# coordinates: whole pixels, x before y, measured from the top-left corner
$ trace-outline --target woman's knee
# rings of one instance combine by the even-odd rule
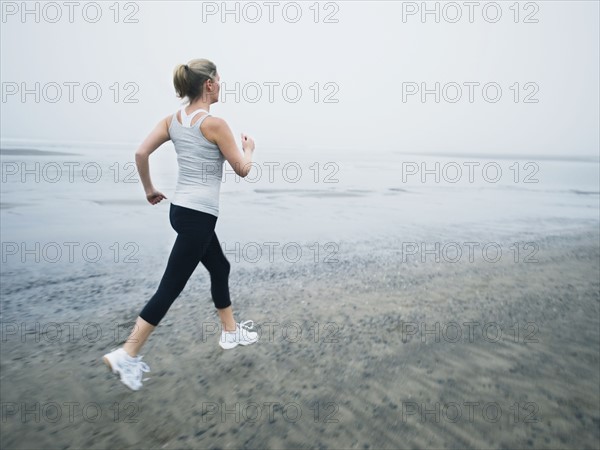
[[[231,270],[231,266],[228,260],[225,258],[223,263],[223,267],[224,267],[223,271],[226,276],[229,276]]]
[[[231,271],[231,266],[227,260],[223,261],[218,267],[213,267],[210,273],[210,278],[214,285],[215,283],[220,284],[229,282],[229,274]]]
[[[215,266],[211,272],[211,277],[215,279],[228,279],[231,270],[231,266],[228,260],[225,257],[219,264]]]

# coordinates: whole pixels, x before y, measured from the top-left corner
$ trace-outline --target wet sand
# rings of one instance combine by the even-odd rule
[[[102,364],[101,355],[125,340],[130,324],[158,284],[165,262],[163,253],[141,266],[96,266],[60,276],[29,278],[27,271],[6,271],[2,277],[2,349],[1,354],[2,448],[512,448],[598,448],[600,441],[600,333],[600,245],[597,227],[538,238],[537,263],[516,262],[507,257],[495,262],[400,261],[397,242],[380,245],[367,240],[342,247],[337,264],[233,264],[230,285],[236,320],[254,319],[262,336],[258,343],[224,352],[218,345],[217,316],[210,298],[208,278],[200,266],[142,352],[151,369],[141,391],[131,393]],[[79,324],[72,336],[66,322]],[[60,324],[63,333],[59,337],[53,322]]]

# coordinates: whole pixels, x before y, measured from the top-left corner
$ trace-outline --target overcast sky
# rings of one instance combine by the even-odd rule
[[[463,2],[426,2],[429,9],[440,8],[439,24],[431,14],[424,18],[413,7],[421,8],[422,2],[386,2],[275,2],[271,24],[267,2],[227,2],[228,9],[239,8],[238,23],[234,14],[221,17],[222,2],[122,2],[116,18],[112,2],[100,3],[101,17],[93,24],[98,11],[91,2],[79,2],[70,24],[69,9],[62,1],[48,7],[44,2],[30,2],[27,7],[40,12],[22,17],[21,2],[2,2],[1,58],[2,100],[1,138],[5,146],[12,139],[44,140],[56,143],[77,141],[139,144],[159,120],[175,111],[181,103],[173,89],[172,72],[175,66],[195,58],[207,58],[216,63],[228,96],[210,108],[212,113],[228,120],[237,137],[242,130],[255,138],[258,149],[357,149],[416,152],[597,156],[599,151],[599,9],[597,1],[554,1],[520,2],[518,17],[511,1],[485,7],[489,2],[476,2],[470,24],[469,9]],[[87,101],[81,89],[87,82],[89,99],[96,95],[95,85],[103,90],[97,102]],[[439,104],[432,93],[421,99],[421,85],[432,91],[439,82]],[[38,104],[33,93],[21,99],[22,87],[35,91],[35,82],[40,83]],[[68,82],[81,83],[73,87],[74,101],[70,104]],[[55,82],[62,87],[62,96],[54,103],[49,101],[57,95]],[[480,84],[473,87],[473,102],[469,102],[469,82]],[[462,87],[462,97],[455,102],[456,86]],[[273,102],[269,98],[269,83],[280,83],[272,87]],[[402,97],[415,87],[420,92]],[[499,87],[502,97],[493,101]]]

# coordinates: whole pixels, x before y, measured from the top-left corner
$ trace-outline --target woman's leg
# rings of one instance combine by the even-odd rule
[[[236,331],[236,323],[233,314],[232,306],[230,306],[222,309],[217,309],[221,322],[223,330],[228,331]]]
[[[212,298],[219,315],[223,330],[228,331],[236,331],[236,325],[231,304],[228,285],[230,270],[230,264],[223,252],[216,233],[213,231],[212,238],[206,251],[201,259],[202,263],[209,272],[211,280],[211,292]]]
[[[248,345],[258,341],[258,333],[249,329],[248,325],[244,322],[237,324],[234,319],[229,293],[229,288],[228,284],[230,269],[230,264],[223,252],[216,234],[214,231],[207,251],[203,256],[201,261],[208,270],[211,277],[211,292],[213,300],[221,321],[222,329],[219,345],[224,349],[231,349],[235,347],[239,344],[244,345]]]
[[[123,348],[130,356],[135,357],[139,352],[146,341],[152,332],[155,328],[155,326],[150,324],[140,317],[138,317],[131,333],[124,345]]]
[[[123,348],[131,356],[136,356],[148,338],[151,333],[164,317],[174,301],[180,295],[201,259],[207,250],[212,239],[217,218],[215,216],[186,208],[177,207],[172,204],[171,223],[178,234],[172,250],[163,276],[157,291],[141,311],[134,327]]]

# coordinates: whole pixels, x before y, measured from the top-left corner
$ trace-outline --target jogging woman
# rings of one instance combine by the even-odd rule
[[[255,146],[253,139],[242,133],[242,153],[238,148],[229,126],[223,119],[211,116],[210,105],[218,101],[220,86],[220,76],[214,63],[206,59],[195,59],[184,65],[178,65],[174,72],[174,85],[178,98],[188,98],[189,103],[178,111],[161,120],[135,153],[137,168],[149,203],[155,205],[167,198],[152,185],[149,170],[149,155],[167,141],[173,140],[179,168],[176,190],[170,205],[170,222],[177,235],[164,274],[156,292],[141,311],[132,331],[124,346],[104,355],[103,360],[125,385],[134,390],[141,389],[143,372],[148,372],[149,368],[138,353],[150,335],[179,295],[200,261],[210,274],[212,299],[218,312],[222,326],[220,345],[223,349],[231,349],[239,344],[248,345],[258,341],[258,334],[250,330],[253,320],[235,323],[229,293],[228,280],[230,265],[222,250],[215,231],[219,208],[220,185],[222,181],[223,164],[226,159],[238,176],[248,176]]]

